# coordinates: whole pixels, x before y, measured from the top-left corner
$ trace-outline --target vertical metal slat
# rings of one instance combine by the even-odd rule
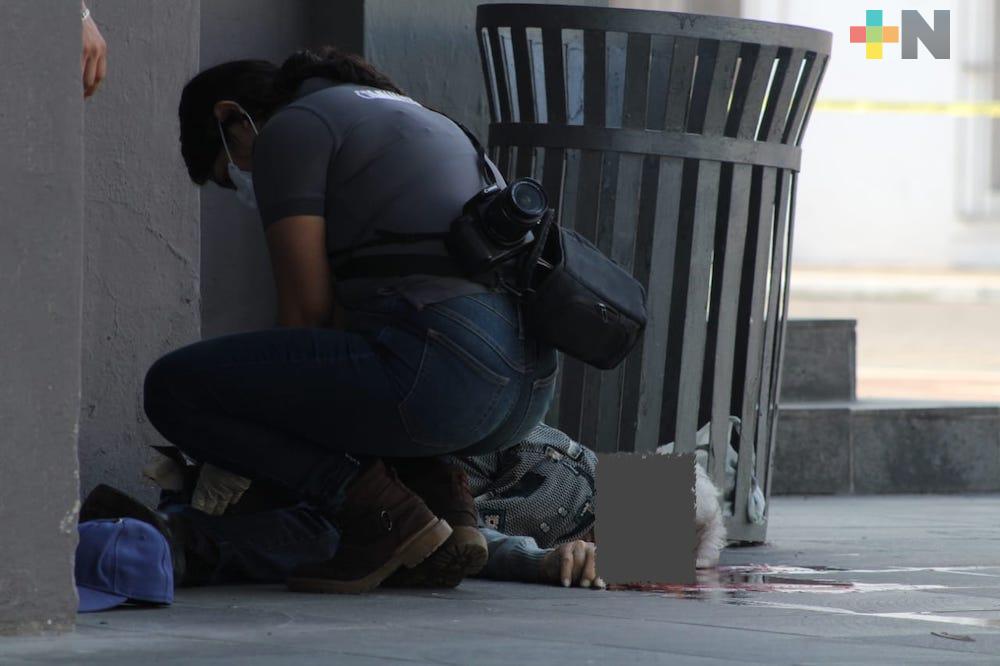
[[[718,40],[700,40],[697,47],[697,66],[694,76],[685,124],[687,133],[701,133],[706,119],[708,100],[714,80],[715,66],[718,54],[719,44]]]
[[[490,49],[488,41],[489,37],[481,30],[477,30],[477,43],[479,47],[481,63],[486,90],[489,110],[492,122],[498,122],[497,112],[498,102],[494,93],[495,79],[491,76],[488,58]]]
[[[604,127],[606,123],[606,59],[605,32],[596,30],[585,30],[584,38],[584,125]]]
[[[753,139],[756,132],[778,47],[770,46],[744,46],[743,51],[743,61],[734,94],[733,102],[729,115],[726,134],[741,139]]]
[[[758,140],[777,142],[783,134],[792,95],[803,60],[804,51],[800,49],[779,49],[779,62],[765,108],[764,113],[758,135]]]
[[[828,65],[829,60],[829,56],[823,55],[817,55],[819,73],[814,86],[807,101],[805,113],[802,121],[795,134],[792,135],[793,145],[800,145],[815,105],[816,98]]]
[[[733,79],[740,45],[733,42],[723,42],[719,44],[711,79],[711,85],[705,102],[704,117],[701,132],[706,135],[720,135],[724,132],[727,116],[727,108],[734,83]]]
[[[637,272],[647,272],[647,301],[648,317],[641,348],[642,357],[637,374],[634,451],[650,451],[663,442],[659,441],[662,404],[662,391],[668,344],[668,330],[672,305],[674,266],[684,163],[681,158],[659,158],[656,170],[648,169],[646,173],[656,177],[655,190],[647,196],[649,180],[644,178],[640,215],[641,224],[637,241]],[[648,268],[639,265],[640,259]]]
[[[721,164],[717,162],[703,162],[699,168],[689,269],[683,339],[681,350],[680,377],[677,404],[676,431],[675,438],[677,453],[694,452],[696,443],[695,436],[699,426],[698,419],[707,326],[706,315],[711,258],[714,241],[718,190]]]
[[[525,27],[511,27],[511,37],[518,102],[520,122],[530,123],[535,121],[535,105],[532,81],[531,64]]]
[[[648,155],[635,157],[639,162],[640,173],[638,177],[639,188],[632,258],[628,265],[634,277],[645,287],[648,296],[647,301],[651,302],[650,272],[653,252],[655,218],[657,203],[660,166],[660,158]],[[623,391],[619,430],[619,449],[625,451],[634,451],[639,417],[639,397],[642,377],[641,372],[646,352],[644,340],[640,341],[624,363]],[[647,326],[647,330],[656,325],[651,321]],[[626,214],[623,207],[621,214]]]
[[[718,307],[718,324],[716,338],[711,418],[711,465],[710,474],[713,479],[725,479],[725,467],[729,443],[729,418],[732,413],[731,404],[738,307],[738,298],[749,208],[752,167],[748,165],[734,165],[729,200],[730,204],[726,234],[721,286],[722,298]]]
[[[622,127],[627,128],[646,128],[646,115],[650,60],[650,34],[629,33],[628,38]]]
[[[781,380],[781,369],[783,365],[785,338],[787,322],[791,274],[797,180],[797,174],[793,173],[789,176],[791,180],[791,188],[788,205],[787,242],[783,282],[783,300],[781,316],[779,322],[778,338],[772,371],[772,379],[771,404],[775,406],[770,427],[770,436],[765,443],[765,454],[763,461],[759,456],[757,463],[757,477],[765,492],[766,496],[770,498],[771,476],[776,438],[776,428],[779,415]]]
[[[672,57],[666,102],[664,129],[668,131],[681,131],[685,126],[687,112],[698,45],[696,39],[680,37],[675,39]]]
[[[766,448],[770,435],[770,427],[777,406],[771,402],[772,392],[772,381],[776,380],[775,373],[776,367],[772,362],[776,354],[777,335],[780,328],[779,308],[783,300],[783,289],[785,266],[784,262],[787,225],[788,221],[788,199],[790,171],[781,169],[775,200],[775,229],[772,244],[772,257],[770,269],[767,311],[765,317],[766,328],[762,361],[761,402],[757,442],[757,471],[761,470],[764,463],[760,449]],[[758,482],[762,481],[758,472]]]
[[[497,26],[489,26],[488,31],[491,44],[490,52],[492,59],[500,111],[500,122],[511,122],[512,118],[509,87],[506,68],[503,57],[503,46],[501,42]]]
[[[746,516],[747,496],[750,489],[753,466],[752,458],[755,447],[760,383],[761,360],[764,340],[764,325],[765,291],[762,287],[767,276],[774,212],[774,200],[776,169],[763,166],[758,195],[759,205],[758,210],[753,211],[749,223],[757,227],[752,235],[755,240],[755,247],[746,249],[753,252],[751,275],[743,274],[743,281],[752,280],[752,286],[748,334],[746,338],[745,359],[745,378],[742,391],[743,399],[741,418],[742,423],[735,490],[734,515],[738,517]]]
[[[816,60],[816,54],[807,54],[801,80],[793,96],[786,126],[781,141],[786,144],[797,137],[817,83],[821,70]]]
[[[665,122],[666,106],[675,39],[671,36],[653,35],[650,41],[650,58],[647,91],[647,107],[645,113],[646,119],[645,128],[660,130],[664,128]]]
[[[542,32],[544,69],[545,75],[545,91],[548,123],[557,125],[566,124],[566,99],[562,33],[560,29],[544,28]]]

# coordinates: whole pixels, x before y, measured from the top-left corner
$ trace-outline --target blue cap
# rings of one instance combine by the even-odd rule
[[[142,521],[126,518],[88,521],[78,525],[79,541],[76,552],[75,572],[79,601],[78,612],[90,612],[110,609],[128,601],[161,604],[170,604],[173,600],[173,566],[168,542],[156,528]]]

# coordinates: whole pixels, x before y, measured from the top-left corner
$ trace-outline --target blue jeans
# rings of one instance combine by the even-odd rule
[[[187,527],[185,549],[188,556],[188,566],[183,584],[188,586],[245,582],[282,582],[301,564],[327,561],[335,555],[340,539],[340,532],[322,511],[305,502],[283,506],[277,503],[272,507],[248,513],[229,513],[219,516],[209,515],[191,507],[189,494],[163,491],[158,509],[163,513],[177,515]]]
[[[352,330],[278,329],[226,336],[199,342],[165,355],[150,368],[145,380],[145,410],[151,422],[165,438],[191,457],[251,478],[276,484],[321,507],[335,508],[344,486],[356,470],[358,457],[422,457],[448,454],[475,455],[510,447],[541,421],[551,402],[557,365],[555,350],[538,343],[526,333],[518,303],[504,293],[485,293],[456,297],[418,310],[397,294],[386,293],[350,313]]]

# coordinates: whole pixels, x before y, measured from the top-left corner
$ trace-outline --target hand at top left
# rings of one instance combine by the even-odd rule
[[[94,94],[100,84],[105,77],[107,66],[107,45],[92,16],[87,16],[82,25],[82,48],[81,65],[85,98],[89,97]],[[84,13],[89,13],[83,5]]]

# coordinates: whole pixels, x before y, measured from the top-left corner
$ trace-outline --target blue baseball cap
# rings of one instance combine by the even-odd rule
[[[79,539],[75,561],[75,572],[79,601],[78,613],[106,610],[130,602],[169,604],[173,601],[173,569],[169,544],[162,534],[152,526],[136,519],[121,518],[87,521],[78,525]]]

